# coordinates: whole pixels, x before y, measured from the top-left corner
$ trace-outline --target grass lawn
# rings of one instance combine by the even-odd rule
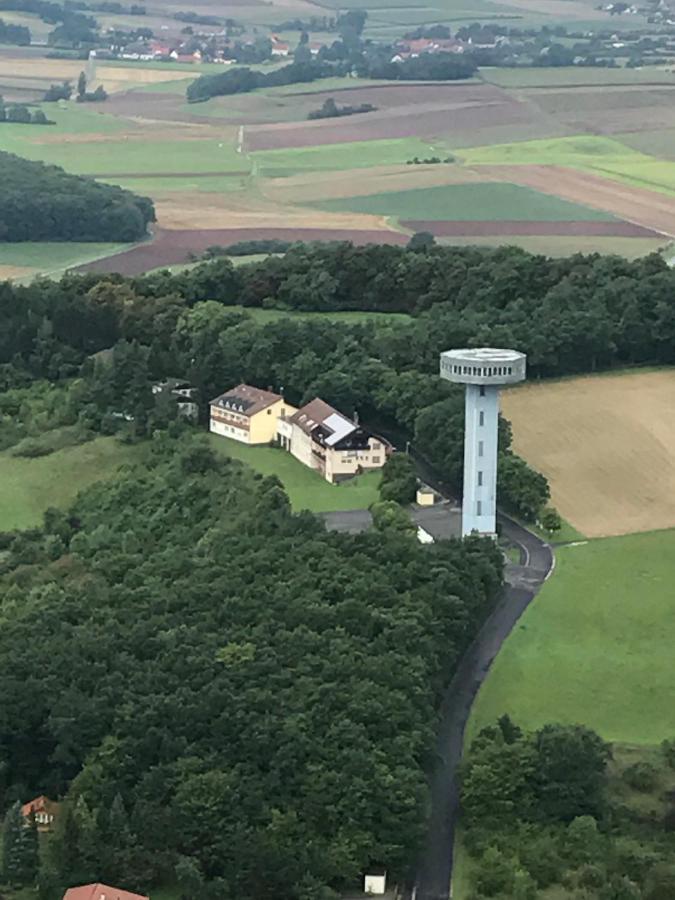
[[[43,513],[49,506],[65,508],[72,502],[79,491],[93,483],[111,474],[123,463],[133,462],[139,454],[139,447],[120,444],[113,437],[100,437],[94,441],[55,452],[47,456],[34,459],[14,458],[7,452],[0,453],[0,531],[32,527],[39,524]]]
[[[326,200],[310,204],[331,211],[348,211],[398,217],[402,219],[489,221],[515,220],[522,221],[613,221],[614,217],[607,213],[543,194],[533,189],[506,183],[474,183],[442,186]]]
[[[17,243],[0,243],[0,266],[8,266],[33,270],[29,274],[31,278],[41,274],[57,274],[69,267],[112,255],[134,245],[126,244],[87,242],[19,242]]]
[[[313,512],[323,512],[366,508],[379,499],[378,488],[381,473],[377,471],[365,474],[338,485],[329,484],[316,472],[305,466],[284,450],[263,446],[251,447],[217,435],[209,435],[212,447],[219,452],[241,460],[265,475],[277,475],[284,485],[294,510],[308,509]]]
[[[556,570],[525,614],[496,659],[476,701],[467,732],[469,740],[476,731],[506,711],[525,728],[534,729],[548,722],[582,723],[595,729],[607,740],[640,745],[653,745],[675,734],[675,705],[672,700],[675,665],[672,636],[675,632],[675,608],[672,585],[675,578],[675,530],[597,540],[557,550]]]
[[[256,151],[250,154],[259,173],[273,177],[298,173],[310,170],[341,170],[386,165],[402,164],[416,156],[423,158],[448,152],[444,147],[435,146],[418,138],[401,138],[395,139],[349,142],[302,148]]]

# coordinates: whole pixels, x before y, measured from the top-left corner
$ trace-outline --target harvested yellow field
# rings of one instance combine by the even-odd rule
[[[502,399],[503,414],[513,423],[514,449],[550,480],[553,504],[565,519],[588,537],[616,535],[671,527],[675,526],[675,370],[609,376],[583,377],[554,383],[531,384],[504,392]]]
[[[23,77],[35,79],[47,79],[76,81],[83,67],[82,60],[61,60],[32,57],[25,59],[12,58],[0,59],[0,76]],[[135,84],[155,83],[178,80],[184,80],[191,74],[184,71],[136,67],[98,66],[96,72],[96,83],[103,83],[115,90]]]

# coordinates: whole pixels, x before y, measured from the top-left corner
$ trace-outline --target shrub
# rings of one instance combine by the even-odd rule
[[[650,763],[643,761],[638,761],[625,769],[622,775],[623,780],[633,789],[644,793],[652,791],[656,786],[658,778],[658,773],[655,767]]]
[[[491,897],[503,893],[511,896],[514,887],[515,875],[515,865],[502,852],[494,847],[490,847],[479,861],[475,882],[477,890],[486,897]]]

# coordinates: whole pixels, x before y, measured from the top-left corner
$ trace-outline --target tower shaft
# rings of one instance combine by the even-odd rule
[[[475,531],[481,534],[496,534],[496,494],[498,437],[499,387],[492,385],[467,384],[465,390],[465,431],[462,521],[462,535],[466,536]]]

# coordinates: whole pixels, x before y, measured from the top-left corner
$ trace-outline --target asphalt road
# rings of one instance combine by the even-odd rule
[[[464,657],[446,692],[441,708],[441,722],[438,741],[438,763],[431,782],[431,797],[432,805],[427,838],[418,864],[415,886],[408,894],[418,900],[446,900],[450,896],[454,840],[459,804],[456,774],[462,753],[463,737],[473,701],[495,657],[509,633],[552,569],[554,561],[551,547],[511,520],[499,515],[503,536],[520,547],[521,565],[508,564],[506,571],[506,584],[500,601]]]

